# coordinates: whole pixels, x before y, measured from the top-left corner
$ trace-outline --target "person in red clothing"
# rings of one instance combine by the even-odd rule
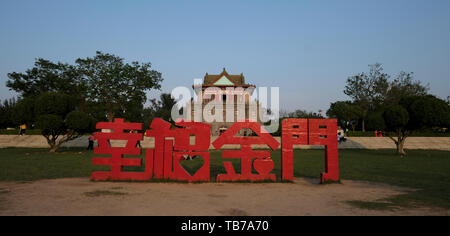
[[[95,139],[93,134],[92,133],[89,137],[89,144],[87,150],[93,150],[94,148],[94,141]]]

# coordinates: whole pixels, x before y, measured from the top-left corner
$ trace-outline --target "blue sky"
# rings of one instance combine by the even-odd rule
[[[369,1],[365,0],[243,1],[172,1],[60,0],[56,1],[42,0],[0,0],[0,100],[17,95],[5,86],[8,72],[22,72],[33,66],[35,58],[40,57],[54,61],[74,63],[75,58],[93,56],[97,50],[115,54],[129,61],[151,62],[154,69],[162,72],[164,79],[162,90],[169,93],[176,86],[192,86],[194,78],[203,78],[205,73],[219,74],[224,66],[230,74],[244,73],[248,82],[260,86],[279,86],[281,107],[288,110],[303,109],[313,111],[326,110],[332,101],[348,99],[343,93],[346,79],[356,73],[368,71],[368,64],[382,63],[387,73],[394,75],[401,71],[414,72],[417,79],[430,84],[432,93],[444,98],[450,95],[450,0],[387,0]],[[160,92],[152,91],[148,97],[156,97]]]

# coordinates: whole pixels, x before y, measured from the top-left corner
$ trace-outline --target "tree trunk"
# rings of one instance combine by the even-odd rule
[[[56,152],[59,148],[59,146],[57,145],[55,145],[51,147],[49,152],[52,153],[56,153]]]
[[[85,98],[81,96],[81,97],[78,98],[78,101],[79,107],[81,111],[86,113],[86,100]]]
[[[57,137],[56,135],[56,137],[53,135],[44,135],[45,139],[46,137],[47,142],[50,147],[50,148],[49,152],[54,153],[56,152],[59,147],[56,143]]]
[[[51,138],[53,139],[48,139],[48,143],[50,147],[50,148],[49,152],[51,153],[55,153],[58,149],[60,145],[57,144],[55,139]]]
[[[365,125],[365,120],[367,117],[369,112],[369,108],[365,108],[367,109],[363,111],[362,115],[361,119],[362,117],[362,131],[365,132],[366,132]]]
[[[112,111],[108,111],[108,120],[109,122],[113,122],[114,117],[114,113]]]
[[[55,153],[61,146],[61,145],[65,143],[76,139],[80,137],[82,135],[73,135],[74,131],[73,130],[69,130],[59,141],[58,139],[59,135],[54,135],[44,136],[47,140],[48,143],[50,147],[49,153]]]
[[[113,122],[114,117],[113,106],[111,103],[109,98],[107,98],[106,101],[106,107],[108,111],[108,120],[109,122]]]
[[[402,157],[406,156],[406,153],[404,149],[404,146],[406,138],[404,139],[403,139],[400,141],[396,143],[397,149],[397,154],[401,155]]]
[[[397,150],[397,154],[402,156],[402,157],[406,156],[406,152],[404,148],[404,146],[406,142],[407,137],[409,136],[409,132],[407,131],[403,132],[399,129],[397,132],[397,139],[394,138],[389,135],[389,133],[386,133],[391,140],[393,140],[396,145]]]

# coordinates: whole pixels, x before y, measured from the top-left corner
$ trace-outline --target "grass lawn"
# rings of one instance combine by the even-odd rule
[[[401,158],[394,154],[394,150],[340,150],[340,177],[345,180],[359,180],[377,182],[418,189],[419,191],[391,198],[381,202],[349,202],[350,204],[367,209],[388,209],[398,206],[410,207],[417,205],[425,205],[436,206],[450,209],[450,151],[418,150],[409,150],[407,158]],[[81,149],[61,149],[58,153],[50,154],[47,149],[36,149],[10,148],[8,149],[0,149],[0,181],[32,181],[42,179],[48,179],[78,177],[89,177],[93,171],[106,170],[109,168],[91,165],[91,158],[95,154]],[[324,150],[295,150],[294,169],[296,177],[319,178],[324,166]],[[219,173],[225,173],[220,152],[215,151],[211,153],[211,177],[213,181]],[[272,152],[272,157],[275,162],[275,168],[274,172],[279,179],[281,174],[280,165],[280,151]],[[202,160],[186,161],[185,168],[193,172],[202,164]],[[127,167],[126,171],[139,171],[143,168]],[[239,160],[233,160],[234,168],[239,171]]]

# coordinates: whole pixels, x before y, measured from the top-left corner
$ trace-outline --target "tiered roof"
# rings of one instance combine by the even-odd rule
[[[240,75],[232,75],[228,74],[225,68],[224,68],[221,74],[217,75],[209,75],[207,72],[204,78],[203,87],[232,87],[230,86],[237,87],[255,87],[254,85],[248,84],[245,83],[245,78],[242,72]],[[230,82],[226,83],[217,83],[221,80],[225,77]]]

